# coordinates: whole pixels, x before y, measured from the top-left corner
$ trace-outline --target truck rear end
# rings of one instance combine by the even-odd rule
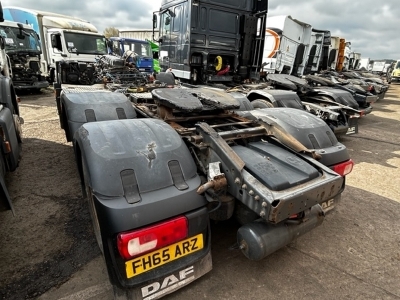
[[[321,224],[325,215],[339,200],[345,185],[344,176],[351,171],[352,163],[344,146],[334,146],[326,124],[319,120],[303,129],[320,127],[320,131],[314,133],[314,143],[330,144],[333,151],[321,152],[305,147],[306,136],[299,142],[304,133],[288,132],[285,124],[273,121],[282,117],[278,113],[293,116],[291,126],[296,127],[297,110],[259,110],[240,113],[231,111],[240,109],[240,102],[225,92],[202,88],[186,89],[156,89],[152,91],[152,99],[127,105],[121,94],[104,91],[85,91],[66,86],[60,89],[60,100],[80,124],[72,134],[75,153],[84,193],[88,201],[95,234],[105,259],[110,280],[117,298],[157,299],[191,282],[211,270],[210,234],[209,219],[221,221],[236,217],[243,226],[238,231],[238,244],[245,255],[251,260],[259,260]]]
[[[324,122],[305,112],[276,109],[277,115],[261,110],[254,116],[249,100],[242,94],[229,94],[221,90],[202,87],[175,87],[173,77],[170,84],[164,84],[162,89],[154,84],[137,87],[148,90],[151,97],[126,97],[125,102],[120,94],[91,86],[63,86],[61,81],[55,85],[57,100],[61,108],[60,121],[73,143],[84,196],[88,202],[96,238],[104,257],[116,299],[157,299],[191,282],[211,270],[210,233],[209,220],[222,221],[235,218],[243,225],[237,236],[239,247],[249,259],[259,260],[321,224],[330,204],[339,199],[345,185],[345,175],[349,173],[353,165],[345,148],[335,142],[331,131]],[[179,48],[170,37],[163,45],[169,47],[164,59],[175,76],[194,80],[196,69],[212,82],[214,76],[234,78],[243,74],[250,75],[254,66],[247,64],[223,74],[216,74],[215,66],[210,66],[211,61],[223,69],[224,59],[235,64],[235,59],[239,59],[239,49],[221,51],[224,46],[201,47],[205,52]],[[205,18],[206,22],[213,20],[223,27],[214,30],[231,31],[224,23],[227,18],[236,25],[257,24],[258,17],[253,15],[256,4],[268,1],[219,1],[162,1],[161,24],[173,27],[184,11],[193,12],[191,22],[203,11],[216,14],[222,18]],[[306,125],[302,131],[287,132],[288,123],[275,121],[289,114],[296,126],[296,116],[306,119],[313,119],[310,126],[321,129],[311,133]],[[317,147],[322,135],[331,144],[334,155],[326,155]],[[254,27],[250,27],[247,47],[249,51],[256,45]],[[221,43],[240,45],[239,40],[232,31]],[[179,61],[184,55],[192,53],[189,70],[185,70],[189,61]],[[314,148],[305,146],[300,138],[312,144]],[[199,59],[201,63],[193,65],[193,59]],[[248,62],[252,61],[253,55],[248,54]],[[57,78],[68,78],[68,73]],[[179,62],[187,65],[180,69]],[[208,33],[202,38],[209,40]],[[119,91],[129,95],[128,90]],[[189,24],[181,19],[180,24]]]

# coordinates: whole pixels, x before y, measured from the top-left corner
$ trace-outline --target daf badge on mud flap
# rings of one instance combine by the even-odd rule
[[[178,276],[172,275],[165,277],[162,283],[158,282],[155,282],[151,284],[146,286],[141,289],[142,293],[143,300],[149,300],[154,299],[160,296],[170,292],[194,280],[195,278],[193,274],[194,272],[194,266],[189,267],[180,271]]]

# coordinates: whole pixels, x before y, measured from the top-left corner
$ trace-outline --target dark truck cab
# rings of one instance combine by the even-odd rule
[[[159,39],[160,47],[159,58],[162,71],[170,70],[177,78],[189,80],[193,83],[220,82],[229,82],[238,81],[256,74],[261,63],[263,39],[265,35],[265,23],[268,1],[222,0],[217,1],[211,0],[193,1],[161,0]],[[157,24],[157,19],[154,14],[154,28]],[[257,27],[259,31],[259,36],[257,36]]]

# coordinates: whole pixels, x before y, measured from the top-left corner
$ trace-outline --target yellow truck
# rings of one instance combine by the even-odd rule
[[[400,80],[400,60],[398,60],[395,62],[388,68],[387,73],[387,80],[389,84],[396,81],[399,82]]]

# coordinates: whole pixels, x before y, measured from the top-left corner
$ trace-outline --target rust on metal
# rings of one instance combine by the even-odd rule
[[[173,109],[162,105],[158,105],[160,106],[157,106],[157,113],[160,118],[164,120],[174,119],[173,118]]]
[[[268,135],[274,136],[275,137],[281,142],[285,145],[300,153],[304,153],[308,154],[312,157],[317,160],[321,159],[321,155],[317,153],[313,150],[311,150],[306,147],[292,135],[283,129],[277,124],[275,122],[267,123],[264,117],[261,120],[260,125],[264,127],[266,130]]]
[[[221,176],[217,176],[213,179],[200,186],[197,190],[198,195],[199,194],[202,194],[208,190],[208,189],[212,188],[217,191],[227,186],[227,181],[224,175],[219,175]]]

